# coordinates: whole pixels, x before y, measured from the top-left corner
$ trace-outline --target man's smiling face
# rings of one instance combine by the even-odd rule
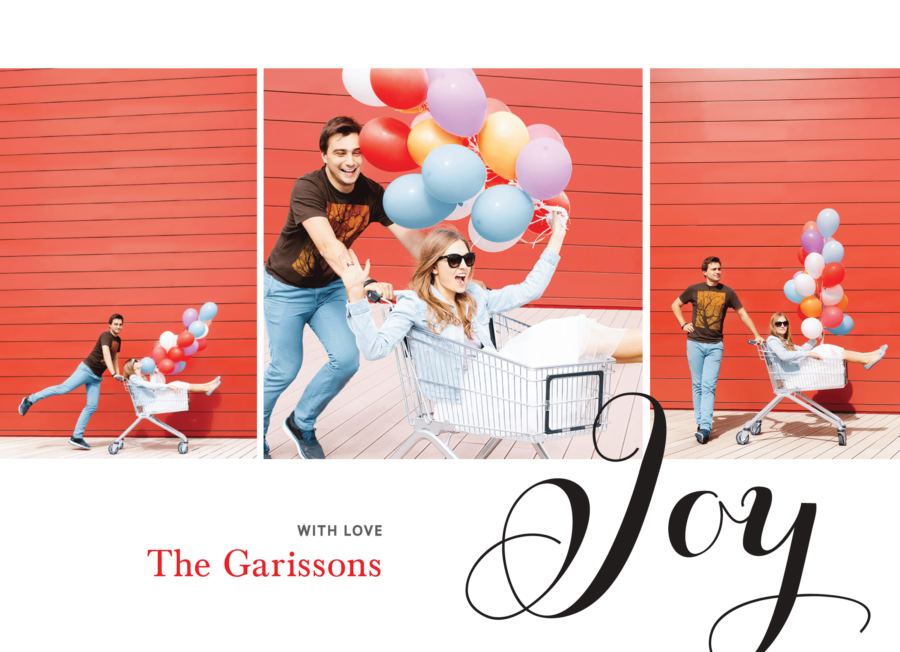
[[[328,177],[334,186],[341,192],[351,192],[360,174],[363,163],[359,142],[359,135],[355,133],[345,135],[335,134],[330,137],[328,143],[327,153],[322,155]]]

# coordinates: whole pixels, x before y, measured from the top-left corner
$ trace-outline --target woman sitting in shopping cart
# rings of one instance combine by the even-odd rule
[[[818,340],[814,339],[808,341],[799,348],[793,342],[788,320],[784,313],[778,312],[770,318],[770,333],[766,342],[769,352],[774,353],[773,362],[777,360],[781,369],[785,373],[795,373],[800,371],[800,360],[810,358],[818,360],[829,359],[844,360],[848,362],[864,364],[866,371],[883,358],[888,346],[884,345],[879,349],[866,353],[860,353],[847,350],[835,345],[825,344],[816,346]]]
[[[181,381],[175,381],[167,383],[159,382],[154,382],[145,378],[141,371],[142,364],[141,360],[135,359],[131,359],[124,365],[124,374],[130,384],[152,390],[164,390],[168,389],[177,392],[184,390],[193,393],[206,393],[208,397],[216,390],[221,383],[220,377],[204,384],[192,384]],[[154,381],[165,380],[160,373],[158,378],[154,372]]]
[[[465,237],[450,229],[436,229],[423,241],[417,266],[410,283],[411,290],[396,292],[397,303],[378,330],[366,299],[365,283],[370,269],[369,260],[362,269],[353,251],[341,275],[348,294],[348,323],[355,335],[359,349],[368,361],[386,357],[415,325],[457,342],[496,353],[490,337],[490,318],[492,314],[505,312],[537,300],[547,287],[559,261],[566,230],[560,215],[554,212],[551,222],[552,233],[545,250],[523,283],[496,290],[486,290],[471,282],[476,258]],[[504,347],[503,356],[517,363],[532,367],[563,366],[581,361],[613,357],[620,363],[642,362],[642,329],[609,328],[583,316],[546,320],[530,328]]]

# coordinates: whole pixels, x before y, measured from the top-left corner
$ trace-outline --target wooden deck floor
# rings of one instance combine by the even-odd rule
[[[400,380],[394,356],[371,362],[361,358],[360,369],[344,389],[329,405],[319,419],[316,433],[328,459],[383,459],[389,457],[413,431],[408,422],[400,387]],[[324,348],[307,326],[303,335],[304,359],[300,374],[279,399],[272,414],[268,439],[272,459],[299,458],[296,446],[283,432],[281,423],[297,404],[306,386],[327,358]],[[621,457],[642,446],[641,414],[644,402],[628,396],[613,403],[610,408],[610,426],[600,439],[601,450],[606,457]],[[634,310],[577,310],[522,308],[508,313],[511,318],[533,325],[547,319],[584,314],[608,326],[636,328],[641,326],[642,312]],[[597,457],[590,435],[548,442],[545,446],[552,458],[583,459]],[[613,394],[640,390],[642,364],[616,365],[612,382]],[[531,444],[506,440],[500,443],[488,459],[529,459],[537,457]],[[451,446],[460,458],[474,458],[488,439],[484,437],[462,434],[451,438]],[[420,442],[404,458],[442,458],[434,447]],[[381,324],[380,309],[373,307],[376,323]],[[265,366],[269,363],[268,345],[266,340]]]
[[[847,427],[847,446],[839,446],[836,429],[826,421],[807,412],[772,412],[763,421],[760,435],[751,437],[749,443],[743,446],[737,444],[735,436],[755,414],[746,412],[715,412],[711,442],[701,446],[694,436],[695,426],[693,410],[666,410],[668,432],[665,458],[670,459],[883,459],[900,458],[900,414],[837,414]]]
[[[195,459],[250,459],[256,457],[257,440],[253,438],[205,438],[189,439],[189,451],[185,455],[178,454],[177,445],[180,440],[175,437],[144,438],[130,437],[125,439],[125,447],[114,456],[109,454],[108,447],[115,438],[86,438],[91,450],[85,450],[69,445],[64,437],[1,437],[0,442],[0,458],[107,459],[155,459],[172,458]]]

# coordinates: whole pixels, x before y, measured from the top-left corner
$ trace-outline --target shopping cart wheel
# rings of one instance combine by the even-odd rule
[[[119,449],[115,443],[109,445],[108,450],[108,451],[111,455],[115,455],[118,451]]]
[[[761,421],[756,421],[758,422],[753,423],[751,427],[750,432],[753,436],[757,436],[760,434],[761,430]]]
[[[845,446],[846,444],[845,432],[844,432],[840,430],[838,432],[838,437],[839,445],[841,446]]]
[[[118,443],[118,449],[120,450],[124,448],[125,442],[123,439],[122,441]]]
[[[736,440],[739,445],[745,445],[749,442],[750,436],[750,430],[745,429],[737,433]]]
[[[178,452],[181,454],[186,454],[188,451],[188,444],[185,442],[180,442],[178,445]]]

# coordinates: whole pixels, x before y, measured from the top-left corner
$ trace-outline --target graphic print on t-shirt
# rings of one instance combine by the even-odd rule
[[[115,357],[119,350],[119,341],[114,339],[113,339],[110,345],[110,353],[112,358],[116,358]]]
[[[702,291],[698,291],[696,303],[696,317],[695,328],[703,328],[712,330],[721,331],[723,327],[723,317],[725,309],[726,295],[724,292]]]
[[[369,222],[369,205],[341,204],[334,204],[329,201],[326,205],[326,215],[337,239],[349,248],[355,238],[365,229]],[[302,276],[324,275],[330,273],[331,268],[321,255],[312,240],[309,239],[292,265],[292,269]]]

